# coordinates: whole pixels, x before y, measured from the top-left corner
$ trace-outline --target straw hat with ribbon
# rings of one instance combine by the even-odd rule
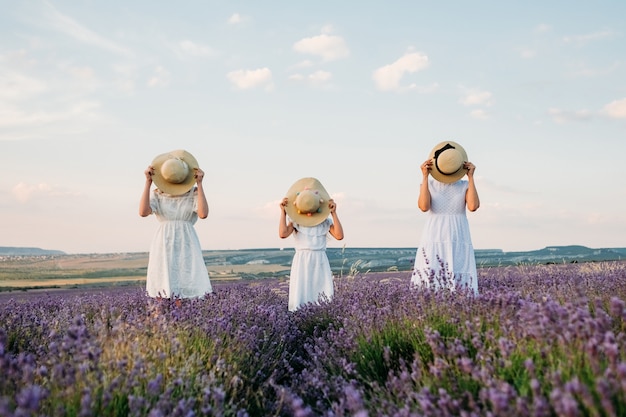
[[[451,141],[446,141],[438,144],[433,148],[430,154],[430,158],[433,162],[430,172],[433,178],[443,183],[452,183],[457,181],[463,177],[468,171],[464,168],[464,163],[468,161],[467,154],[463,147],[458,143]]]
[[[306,178],[301,178],[292,185],[287,192],[286,196],[288,200],[285,210],[294,223],[304,226],[312,227],[321,223],[329,216],[330,212],[329,204],[330,196],[319,181],[315,178],[308,177]]]
[[[195,176],[195,171],[199,166],[197,161],[193,155],[184,150],[176,150],[156,156],[151,164],[154,169],[153,181],[159,190],[170,195],[181,195],[189,191],[193,186],[196,181]]]

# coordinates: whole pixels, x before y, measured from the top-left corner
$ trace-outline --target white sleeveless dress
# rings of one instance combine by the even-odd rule
[[[327,236],[333,221],[329,218],[317,226],[309,227],[301,226],[294,223],[295,254],[292,263],[290,274],[288,310],[293,312],[303,305],[310,302],[317,302],[321,294],[330,300],[334,296],[333,277],[326,251]]]
[[[194,225],[198,219],[197,210],[197,189],[195,188],[180,196],[173,196],[162,193],[155,189],[151,195],[150,202],[151,208],[159,223],[150,247],[146,287],[148,295],[152,297],[166,297],[191,298],[200,297],[212,291],[209,275],[203,257],[200,243]]]
[[[425,213],[427,217],[417,251],[411,281],[414,286],[419,286],[454,289],[461,288],[469,290],[475,294],[478,294],[476,263],[466,211],[465,195],[469,184],[467,180],[460,180],[450,184],[446,184],[438,181],[429,176],[428,181],[431,198],[431,209]]]

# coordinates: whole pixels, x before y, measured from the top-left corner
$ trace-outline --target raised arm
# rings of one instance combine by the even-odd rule
[[[280,204],[280,213],[281,211],[280,217],[278,233],[280,238],[286,238],[292,234],[294,230],[294,227],[292,222],[287,223],[286,213],[285,209],[288,203],[288,198],[284,197]]]
[[[476,211],[480,207],[480,202],[478,194],[476,188],[474,180],[474,172],[476,167],[470,162],[466,162],[464,167],[468,170],[467,175],[469,184],[466,193],[466,205],[468,210],[472,212]]]
[[[429,190],[428,181],[429,172],[431,168],[433,163],[431,159],[425,161],[421,166],[422,175],[423,177],[418,198],[418,207],[424,212],[429,211],[431,206],[431,195]]]
[[[201,169],[197,168],[195,174],[197,189],[197,213],[199,218],[204,219],[208,217],[209,211],[208,203],[206,197],[203,187],[203,181],[204,173]]]
[[[344,239],[344,234],[342,225],[340,221],[336,212],[336,204],[332,198],[329,202],[330,213],[332,217],[333,223],[330,227],[329,232],[335,239],[340,240]]]
[[[154,168],[150,165],[144,172],[146,179],[139,206],[139,214],[142,218],[152,214],[152,210],[150,204],[150,194],[152,182],[152,176],[154,173]]]

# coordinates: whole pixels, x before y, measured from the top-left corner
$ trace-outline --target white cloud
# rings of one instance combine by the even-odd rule
[[[534,32],[537,33],[544,33],[548,32],[552,29],[550,25],[546,24],[541,24],[534,28]]]
[[[333,26],[329,24],[327,25],[326,25],[321,28],[321,32],[324,34],[331,34],[334,30]]]
[[[98,102],[88,101],[79,101],[59,110],[51,111],[43,109],[33,110],[26,110],[15,107],[0,105],[0,128],[22,128],[33,129],[45,125],[62,122],[66,122],[68,130],[75,130],[79,128],[79,125],[84,125],[102,119],[102,117],[97,111],[100,106]]]
[[[324,33],[323,34],[309,38],[305,38],[297,42],[293,46],[293,48],[296,52],[313,55],[321,57],[325,61],[331,61],[346,58],[350,53],[346,43],[342,37],[331,35]]]
[[[27,112],[15,107],[11,107],[4,105],[0,105],[0,128],[32,127],[33,126],[51,123],[65,119],[61,113],[54,113],[38,110],[40,111],[33,111]]]
[[[195,57],[200,57],[211,56],[215,55],[215,51],[209,46],[194,42],[190,40],[184,40],[178,43],[178,48],[183,54]]]
[[[575,77],[603,77],[613,73],[620,68],[620,64],[616,62],[606,67],[600,68],[590,68],[586,66],[582,65],[578,70],[571,72],[571,75]]]
[[[57,185],[53,185],[42,183],[35,185],[21,182],[12,187],[11,193],[16,200],[21,203],[26,203],[34,199],[44,197],[51,197],[55,198],[59,197],[78,196],[80,195],[80,193],[67,190]]]
[[[47,22],[55,29],[71,37],[80,42],[100,48],[118,54],[126,56],[132,55],[131,50],[124,46],[121,46],[114,42],[100,35],[85,27],[70,17],[61,13],[49,3],[43,3],[47,6],[46,15]]]
[[[313,66],[314,64],[312,61],[308,60],[304,60],[288,68],[288,70],[291,70],[305,68],[309,68]]]
[[[238,25],[246,22],[251,19],[247,16],[244,16],[238,13],[233,13],[229,18],[227,22],[232,25]]]
[[[32,68],[37,65],[37,60],[31,56],[31,52],[24,49],[20,49],[18,50],[6,50],[0,54],[0,63],[8,65],[15,68],[19,68],[20,70],[24,70]]]
[[[572,43],[582,45],[595,41],[610,39],[614,37],[617,34],[608,30],[607,30],[581,35],[565,36],[562,40],[566,43]]]
[[[78,66],[66,61],[60,62],[52,66],[46,64],[44,76],[31,75],[39,68],[31,62],[25,67],[23,59],[16,59],[17,55],[7,54],[0,57],[0,127],[6,130],[1,139],[22,139],[32,137],[50,137],[53,131],[67,134],[78,131],[83,132],[95,121],[104,120],[103,116],[100,112],[100,102],[91,98],[94,91],[102,86],[91,66]]]
[[[319,70],[321,71],[317,71],[314,73],[309,75],[309,79],[314,82],[325,82],[329,81],[332,77],[332,73],[325,71]]]
[[[47,84],[40,79],[34,78],[19,72],[9,71],[4,71],[0,70],[0,99],[5,100],[24,100],[44,92],[48,89]]]
[[[610,103],[604,106],[604,111],[608,116],[612,118],[621,119],[626,118],[626,98],[621,99],[613,101]]]
[[[520,54],[521,58],[526,59],[530,59],[535,57],[536,55],[536,51],[532,49],[527,48],[520,50]]]
[[[408,89],[413,90],[421,94],[428,94],[433,93],[439,89],[439,84],[435,82],[429,85],[421,85],[411,84],[408,88]]]
[[[491,106],[493,103],[493,96],[490,92],[477,89],[469,89],[464,92],[464,96],[459,99],[459,103],[465,106]]]
[[[475,119],[484,120],[488,119],[490,117],[489,116],[485,110],[481,109],[475,109],[470,112],[470,116]]]
[[[378,89],[382,91],[401,91],[407,88],[400,85],[403,77],[407,74],[414,73],[429,67],[429,60],[427,56],[419,52],[409,52],[391,64],[389,64],[375,70],[372,77]]]
[[[593,115],[591,111],[585,110],[574,111],[564,110],[556,108],[550,108],[547,113],[552,117],[553,121],[560,124],[572,121],[583,121],[590,120]]]
[[[100,103],[95,101],[88,101],[84,100],[73,103],[69,106],[65,103],[57,110],[36,109],[38,110],[24,109],[13,106],[9,106],[0,104],[0,128],[9,129],[22,129],[21,133],[13,132],[14,137],[23,138],[31,136],[27,132],[34,132],[43,127],[49,128],[53,125],[57,125],[56,131],[67,134],[72,133],[81,132],[94,127],[92,124],[100,120],[104,120],[104,116],[99,113],[100,107]],[[54,130],[50,130],[43,136],[51,136]],[[2,138],[8,138],[9,136],[3,134]],[[62,125],[61,129],[57,128]]]
[[[60,71],[62,69],[64,82],[68,84],[71,91],[63,91],[65,88],[55,88],[65,94],[73,96],[81,95],[86,96],[98,91],[102,88],[102,81],[98,78],[95,70],[89,66],[76,66],[68,63],[59,65]]]
[[[76,79],[83,81],[90,81],[95,79],[95,72],[92,67],[84,66],[67,66],[66,71]]]
[[[251,89],[256,87],[263,86],[270,90],[273,87],[272,82],[272,73],[267,67],[254,70],[240,70],[232,71],[227,74],[227,77],[232,84],[237,88],[241,90]]]
[[[160,66],[155,68],[154,73],[150,79],[148,80],[147,85],[151,87],[163,87],[169,85],[170,81],[170,75],[168,71],[162,67]]]
[[[237,24],[242,22],[242,18],[240,14],[239,13],[235,13],[228,19],[228,23],[231,24]]]
[[[320,70],[315,72],[308,75],[296,74],[290,76],[289,79],[295,81],[305,82],[312,85],[323,85],[329,82],[332,77],[332,73],[325,71]]]

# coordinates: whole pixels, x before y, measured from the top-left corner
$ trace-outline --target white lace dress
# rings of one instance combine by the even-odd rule
[[[151,209],[159,221],[159,225],[151,243],[147,273],[147,283],[146,287],[149,297],[168,297],[191,298],[200,297],[212,291],[209,275],[203,258],[200,243],[194,225],[198,219],[197,212],[197,192],[195,188],[180,196],[173,196],[154,190],[151,195],[150,201]]]
[[[475,258],[466,211],[465,195],[468,188],[468,181],[460,180],[450,184],[446,184],[438,181],[429,176],[428,181],[431,198],[431,209],[425,213],[427,217],[417,251],[411,281],[413,285],[437,288],[464,288],[478,294],[477,275]]]
[[[334,296],[333,277],[326,251],[326,243],[329,230],[333,220],[329,218],[319,225],[311,227],[305,227],[294,223],[295,254],[292,263],[290,274],[288,311],[295,311],[306,303],[317,302],[322,293],[329,300]]]

